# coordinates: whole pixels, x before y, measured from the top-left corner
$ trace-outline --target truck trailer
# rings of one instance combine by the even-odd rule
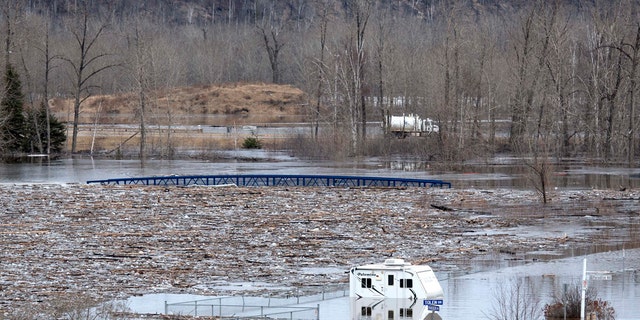
[[[439,132],[439,127],[435,122],[435,121],[429,118],[423,119],[420,116],[412,114],[404,115],[398,116],[389,115],[386,122],[387,128],[387,132],[400,138],[404,138],[408,136],[426,136],[430,134]]]

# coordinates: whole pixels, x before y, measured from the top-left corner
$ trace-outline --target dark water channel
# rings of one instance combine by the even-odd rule
[[[89,180],[130,177],[176,175],[235,174],[306,174],[351,175],[439,179],[451,182],[454,188],[499,188],[532,189],[530,182],[531,175],[518,158],[493,158],[491,164],[475,163],[450,168],[419,161],[407,161],[400,159],[367,159],[345,162],[297,160],[284,154],[264,151],[229,151],[227,156],[248,159],[253,161],[225,160],[220,161],[160,160],[148,160],[143,164],[137,160],[102,160],[87,158],[53,160],[35,159],[32,163],[0,164],[0,183],[85,183]],[[535,296],[543,304],[549,302],[551,294],[558,291],[565,284],[576,284],[580,281],[583,256],[588,258],[590,270],[609,271],[611,279],[590,281],[590,285],[597,287],[600,297],[613,303],[618,320],[640,319],[640,251],[637,244],[624,244],[624,236],[617,237],[613,228],[611,232],[616,241],[597,248],[548,254],[542,261],[555,258],[549,262],[533,262],[533,258],[511,261],[498,256],[470,262],[476,268],[457,273],[442,272],[438,274],[445,292],[445,304],[439,313],[442,319],[484,319],[496,305],[495,291],[514,282],[524,281],[537,290]],[[586,163],[556,165],[552,178],[552,188],[577,190],[594,188],[601,189],[640,188],[640,168],[593,166]],[[311,304],[321,304],[320,319],[372,319],[359,317],[359,311],[351,308],[349,298],[337,298]],[[164,300],[171,299],[181,301],[190,300],[191,296],[151,295],[133,298],[127,303],[136,311],[164,312]],[[545,230],[532,230],[529,232],[541,232]]]

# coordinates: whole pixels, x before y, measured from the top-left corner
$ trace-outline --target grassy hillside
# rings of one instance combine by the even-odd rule
[[[246,124],[284,122],[294,120],[303,121],[307,112],[305,94],[301,90],[289,85],[250,83],[236,84],[208,85],[157,90],[149,93],[147,97],[147,123],[161,125],[184,125],[188,124],[215,125]],[[124,93],[113,95],[99,95],[88,98],[81,107],[80,123],[119,124],[138,124],[140,104],[138,93]],[[49,101],[52,110],[62,121],[73,122],[73,99],[54,98]]]
[[[152,155],[164,157],[173,157],[194,152],[211,156],[212,151],[223,149],[234,149],[240,146],[245,138],[255,135],[255,131],[245,129],[244,125],[265,126],[281,123],[307,121],[308,110],[306,96],[301,90],[289,85],[282,85],[255,83],[237,83],[233,84],[207,85],[158,90],[148,93],[145,119],[147,138],[147,150]],[[79,118],[78,151],[87,153],[113,155],[120,154],[125,155],[138,153],[140,138],[140,108],[139,95],[135,93],[123,93],[114,95],[99,95],[88,98],[82,105]],[[67,122],[67,136],[71,138],[73,117],[73,99],[54,98],[50,100],[51,109],[60,120]],[[261,135],[258,138],[267,145],[278,141],[284,137]],[[227,130],[218,131],[204,130],[205,126],[215,126],[227,127]],[[70,139],[66,149],[70,150]]]

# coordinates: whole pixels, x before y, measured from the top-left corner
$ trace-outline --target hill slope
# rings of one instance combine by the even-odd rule
[[[251,123],[266,123],[290,121],[292,117],[302,121],[307,112],[305,105],[307,96],[301,90],[289,85],[264,84],[256,83],[244,83],[242,84],[222,84],[175,88],[152,91],[147,96],[147,118],[154,124],[167,124],[170,120],[172,125],[181,124],[200,124],[223,125],[229,121]],[[81,107],[80,123],[136,124],[139,120],[139,97],[137,93],[124,93],[113,95],[99,95],[88,98]],[[55,98],[50,100],[51,109],[61,120],[69,122],[73,121],[73,99],[65,99]],[[206,118],[218,118],[216,120],[201,120]]]

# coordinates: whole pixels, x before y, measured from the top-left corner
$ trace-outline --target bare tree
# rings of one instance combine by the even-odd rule
[[[456,8],[446,8],[445,11],[447,16],[446,25],[446,33],[444,47],[444,86],[443,90],[444,98],[444,106],[449,112],[453,112],[452,119],[451,133],[457,134],[459,139],[458,148],[463,146],[463,123],[462,114],[458,107],[461,99],[460,94],[460,49],[459,28],[457,20],[458,16]],[[440,134],[441,143],[444,144],[442,140],[445,136]],[[456,148],[447,148],[452,151],[459,150]]]
[[[52,54],[50,48],[50,25],[49,27],[50,20],[50,16],[45,19],[46,26],[44,27],[45,31],[43,57],[45,62],[44,65],[43,93],[43,103],[45,107],[46,115],[46,121],[47,143],[46,150],[47,154],[51,154],[51,109],[49,105],[49,87],[50,75],[54,67],[53,63],[54,59],[60,58],[57,56]]]
[[[549,35],[540,30],[540,14],[546,6],[546,1],[535,1],[524,13],[522,17],[516,23],[519,27],[519,33],[511,35],[518,44],[514,45],[516,62],[514,66],[516,79],[515,90],[511,110],[510,146],[518,152],[526,151],[529,144],[525,141],[531,131],[530,124],[536,105],[540,105],[537,94],[542,79],[540,74],[543,70],[549,44]],[[552,14],[551,19],[544,22],[554,24],[556,15]],[[549,31],[550,26],[545,26]]]
[[[619,51],[621,59],[623,57],[627,59],[629,66],[627,72],[628,83],[626,97],[627,102],[628,122],[626,135],[627,137],[627,164],[631,167],[635,153],[635,136],[636,122],[635,97],[637,89],[638,65],[640,62],[640,23],[636,22],[635,29],[635,37],[630,43],[622,39],[619,44],[616,44],[601,46],[600,49],[605,48],[610,48]],[[622,62],[617,65],[621,66]]]
[[[365,38],[365,34],[371,11],[373,2],[370,0],[351,0],[346,3],[347,7],[347,19],[350,23],[347,39],[345,39],[342,72],[342,79],[344,88],[345,98],[348,105],[348,110],[349,126],[351,134],[351,146],[353,155],[361,152],[360,148],[366,139],[366,119],[367,121],[365,94],[364,89],[366,81],[365,72],[366,61]]]
[[[91,96],[91,79],[103,71],[114,67],[120,64],[107,61],[111,54],[104,52],[96,52],[98,42],[108,29],[108,23],[102,23],[94,28],[91,24],[90,14],[86,1],[81,1],[75,9],[75,19],[69,29],[72,34],[74,42],[73,51],[73,56],[62,57],[72,68],[74,96],[74,106],[72,142],[71,152],[75,153],[77,149],[78,125],[81,105],[87,98]]]
[[[632,43],[623,43],[623,45],[631,50],[631,52],[625,52],[625,54],[630,61],[631,67],[629,72],[628,101],[629,119],[628,122],[628,143],[627,160],[628,166],[632,166],[633,161],[635,154],[635,146],[637,137],[636,132],[637,121],[636,116],[636,108],[635,104],[637,100],[635,98],[638,88],[637,89],[638,75],[638,69],[640,62],[640,22],[636,22],[635,39]]]
[[[499,95],[497,92],[499,86],[505,86],[500,82],[501,62],[503,57],[497,54],[498,48],[497,39],[500,35],[499,27],[495,24],[496,18],[488,15],[479,21],[479,25],[472,35],[478,47],[479,54],[473,60],[473,69],[471,70],[476,76],[471,92],[475,92],[473,102],[471,139],[474,146],[483,141],[490,147],[484,150],[495,150],[496,144],[496,119],[499,114],[498,103]]]
[[[499,286],[495,289],[494,296],[495,301],[491,310],[488,314],[484,315],[491,320],[536,320],[542,318],[542,306],[538,296],[537,288],[534,287],[533,283],[526,278],[522,279],[513,279],[507,282],[500,282]]]
[[[616,49],[624,47],[628,15],[628,7],[624,6],[624,1],[610,3],[606,2],[596,2],[591,14],[593,29],[590,39],[590,44],[593,51],[591,63],[593,72],[590,74],[591,84],[589,88],[593,107],[593,119],[590,125],[594,126],[595,154],[608,160],[619,152],[624,150],[624,142],[617,137],[626,136],[628,132],[622,132],[626,126],[621,122],[625,117],[622,106],[625,96],[625,66],[626,58],[623,51]]]
[[[6,27],[5,34],[5,57],[4,61],[6,67],[10,62],[10,55],[12,51],[12,39],[14,32],[15,34],[14,28],[18,10],[18,5],[19,1],[5,1],[2,10],[3,15],[5,20],[4,22]]]
[[[52,131],[51,122],[56,120],[51,113],[50,107],[48,102],[49,98],[50,79],[53,69],[57,67],[55,61],[61,57],[52,53],[50,36],[51,32],[51,14],[47,11],[41,15],[25,21],[25,25],[21,30],[25,35],[22,37],[26,39],[19,49],[21,61],[25,76],[29,102],[31,111],[26,113],[31,117],[29,127],[32,127],[35,132],[31,138],[38,141],[31,141],[33,148],[42,153],[51,154],[52,151],[52,139],[57,141],[58,137],[52,137]],[[53,149],[57,149],[62,146],[56,145]]]
[[[552,6],[553,10],[557,16],[557,23],[548,25],[549,48],[548,54],[545,58],[546,75],[549,80],[548,87],[550,102],[547,110],[540,108],[538,124],[538,135],[543,134],[542,129],[543,118],[547,118],[546,122],[553,135],[560,137],[557,147],[557,156],[569,156],[572,138],[577,134],[578,123],[573,122],[580,119],[572,119],[572,115],[576,114],[575,107],[575,99],[571,99],[576,91],[576,50],[577,45],[570,37],[571,24],[567,17],[560,12],[559,3],[555,2]]]
[[[532,75],[539,78],[530,83],[538,90],[528,92],[525,107],[532,112],[531,117],[532,127],[527,130],[527,119],[523,119],[527,136],[516,139],[524,144],[518,146],[520,151],[531,155],[530,160],[525,160],[527,167],[531,170],[532,184],[541,196],[542,202],[546,204],[549,200],[549,195],[552,167],[550,163],[551,149],[558,133],[568,131],[567,127],[554,132],[555,123],[562,120],[562,113],[567,119],[568,105],[566,88],[568,84],[566,79],[570,77],[570,72],[566,71],[563,67],[570,64],[570,59],[559,47],[566,41],[567,23],[560,23],[560,2],[556,0],[552,3],[539,7],[533,19],[530,31],[532,38],[537,44],[533,47],[532,60],[537,69],[532,71]]]
[[[134,24],[131,37],[133,44],[132,50],[134,51],[129,63],[132,73],[138,98],[138,106],[137,115],[139,119],[139,132],[140,136],[139,149],[139,158],[144,161],[146,157],[147,131],[146,127],[148,107],[148,91],[150,87],[150,74],[153,63],[149,42],[151,41],[143,28],[143,19],[136,17],[133,23]]]
[[[380,5],[375,11],[377,15],[375,22],[376,35],[374,44],[375,50],[375,56],[376,60],[375,64],[377,80],[377,90],[376,94],[377,100],[376,106],[380,111],[380,115],[382,122],[382,126],[386,132],[388,129],[387,119],[390,116],[389,105],[385,103],[385,96],[386,76],[388,72],[387,68],[388,52],[388,45],[387,43],[391,35],[392,28],[391,21],[387,15],[389,14],[388,10]]]
[[[317,62],[317,87],[315,96],[316,102],[314,116],[314,138],[318,138],[321,110],[321,105],[324,92],[324,85],[326,77],[326,68],[327,68],[325,59],[327,40],[327,36],[329,17],[329,8],[331,1],[329,0],[318,0],[318,4],[321,6],[319,28],[320,53]]]
[[[538,0],[499,10],[481,3],[430,1],[378,1],[368,0],[328,1],[221,1],[205,4],[189,1],[186,15],[176,4],[154,2],[158,9],[147,21],[158,33],[133,35],[134,28],[122,18],[142,10],[140,3],[119,2],[105,11],[104,3],[89,0],[47,2],[10,0],[2,9],[2,15],[11,17],[0,22],[4,60],[13,59],[22,47],[28,87],[27,96],[46,101],[48,95],[72,93],[74,130],[71,151],[77,152],[78,116],[82,116],[83,103],[99,86],[105,94],[127,91],[137,92],[142,156],[148,152],[143,146],[152,147],[145,129],[153,119],[148,116],[154,105],[149,88],[184,86],[215,82],[266,81],[292,84],[305,89],[316,99],[309,105],[315,114],[313,135],[318,138],[321,122],[331,116],[334,124],[341,125],[343,148],[351,155],[362,154],[367,137],[366,121],[394,112],[417,113],[439,119],[441,130],[434,150],[442,150],[446,159],[459,159],[500,148],[537,159],[525,163],[536,177],[542,177],[539,164],[553,161],[544,157],[570,156],[583,151],[595,157],[625,159],[628,164],[636,161],[640,140],[637,104],[640,51],[640,26],[637,21],[636,0],[594,1],[578,6],[571,2]],[[22,32],[13,18],[28,20],[48,12],[42,8],[52,9],[50,34],[37,33],[37,50],[27,51],[20,42]],[[117,57],[102,46],[106,41],[120,52],[130,49],[130,69],[111,68]],[[56,80],[65,73],[51,71],[55,66],[55,53],[64,53],[64,64],[73,78],[68,85]],[[495,119],[503,119],[510,141],[502,144]],[[130,37],[122,37],[114,32],[119,26]],[[14,10],[16,3],[23,3],[24,7],[21,14]],[[390,97],[401,97],[392,106]],[[486,140],[493,148],[484,148]]]
[[[280,54],[286,43],[284,35],[284,29],[286,26],[289,13],[283,12],[276,12],[275,6],[275,2],[271,2],[269,8],[265,8],[261,20],[256,26],[262,38],[264,46],[267,52],[272,73],[272,82],[277,84],[281,82],[281,75]]]

